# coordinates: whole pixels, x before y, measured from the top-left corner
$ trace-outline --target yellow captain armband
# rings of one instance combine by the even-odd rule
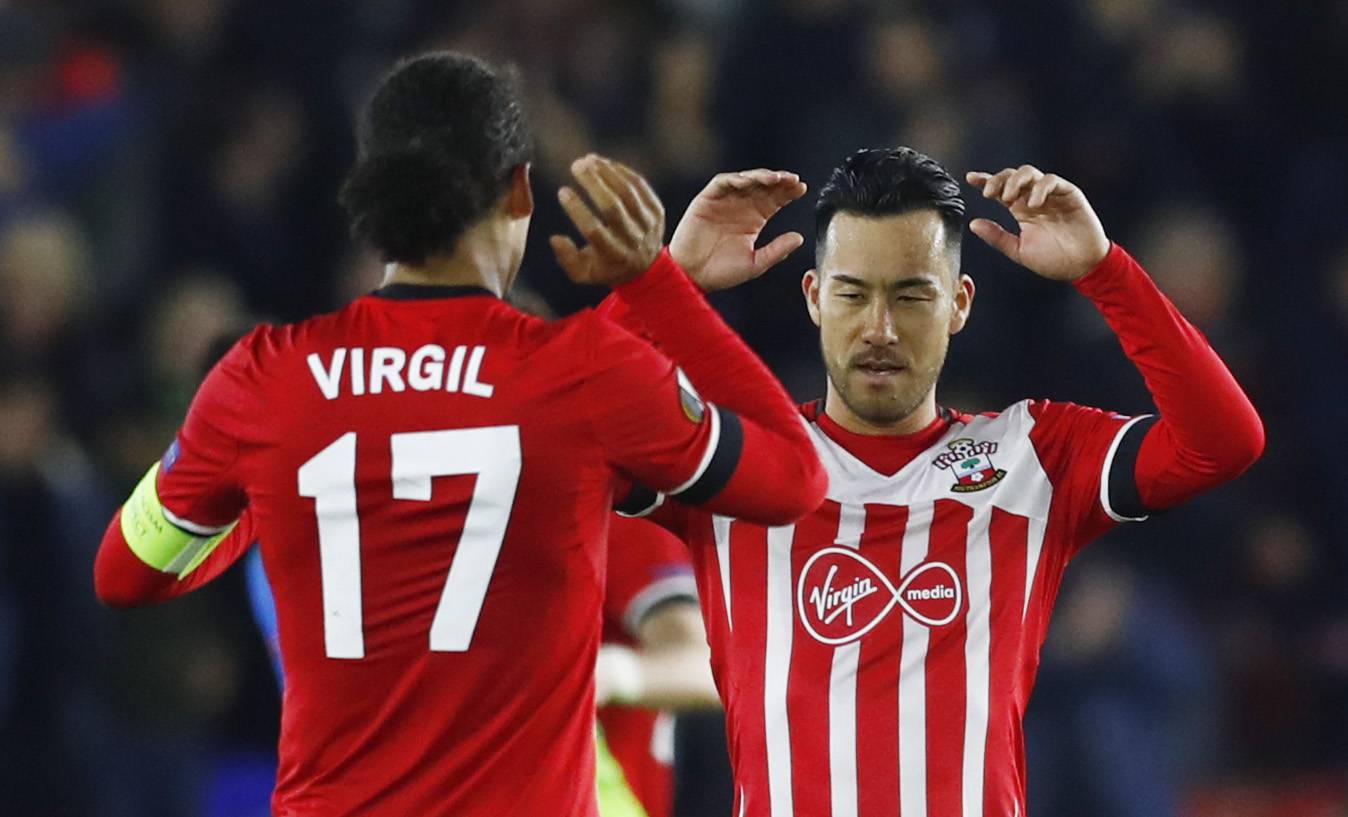
[[[599,811],[601,817],[647,817],[647,813],[631,788],[618,761],[612,754],[601,729],[596,726],[596,777]]]
[[[132,551],[142,562],[160,571],[175,574],[180,578],[187,576],[206,559],[237,524],[236,522],[222,528],[209,528],[178,518],[165,508],[158,498],[156,481],[160,466],[157,462],[141,480],[121,510],[121,530],[125,540]]]

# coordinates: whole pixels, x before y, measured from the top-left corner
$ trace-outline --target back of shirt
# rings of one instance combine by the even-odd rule
[[[419,815],[594,814],[592,670],[600,634],[608,512],[620,478],[682,489],[718,471],[735,435],[721,435],[721,413],[699,401],[667,360],[591,312],[551,324],[527,316],[480,290],[394,286],[329,315],[291,326],[260,328],[241,341],[209,376],[159,474],[159,496],[172,523],[204,534],[230,523],[247,507],[263,546],[263,560],[275,593],[286,685],[275,808],[276,815],[415,814]]]

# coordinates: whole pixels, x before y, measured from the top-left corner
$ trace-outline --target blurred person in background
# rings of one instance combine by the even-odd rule
[[[38,377],[0,374],[0,604],[6,615],[0,626],[0,662],[6,669],[0,673],[0,778],[0,797],[13,813],[38,816],[95,813],[102,793],[96,773],[71,778],[68,769],[97,767],[104,759],[91,739],[108,731],[112,719],[102,669],[109,632],[107,622],[88,601],[86,566],[92,554],[88,546],[112,500],[84,452],[62,424],[55,387]]]
[[[596,700],[601,738],[616,760],[622,781],[600,774],[600,810],[602,817],[623,817],[631,812],[605,803],[623,795],[605,791],[622,786],[631,792],[647,817],[673,817],[674,713],[720,706],[709,665],[710,658],[692,567],[684,545],[660,527],[647,522],[618,517],[611,521],[608,571],[605,588],[603,641],[596,666]]]
[[[79,350],[70,348],[87,328],[81,321],[94,294],[89,249],[83,232],[68,214],[48,209],[12,221],[0,229],[0,322],[0,348],[9,365],[64,374],[73,380],[79,377]]]
[[[1325,602],[1343,596],[1339,573],[1327,564],[1322,547],[1308,525],[1281,508],[1254,506],[1251,510],[1239,542],[1238,560],[1227,598],[1228,606],[1219,620],[1218,641],[1227,677],[1224,747],[1230,767],[1254,774],[1274,776],[1317,766],[1321,758],[1330,756],[1348,724],[1339,694],[1343,691],[1329,665],[1327,648],[1333,622],[1333,607]]]
[[[1195,764],[1212,754],[1216,691],[1212,665],[1193,617],[1169,582],[1145,578],[1126,565],[1094,552],[1082,559],[1064,583],[1055,622],[1045,648],[1026,728],[1026,739],[1032,813],[1097,815],[1101,817],[1177,817],[1184,813],[1185,783],[1211,771]]]

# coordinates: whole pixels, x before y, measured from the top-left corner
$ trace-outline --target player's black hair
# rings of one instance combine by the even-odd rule
[[[511,67],[501,68],[465,54],[444,51],[429,53],[400,62],[382,82],[364,112],[359,135],[359,157],[339,196],[349,216],[353,235],[374,245],[385,261],[421,265],[431,256],[450,254],[466,229],[484,215],[508,188],[514,168],[531,160],[534,143],[524,110],[517,72]]]
[[[939,162],[909,147],[860,149],[833,170],[828,181],[820,192],[815,207],[816,237],[816,253],[822,253],[824,236],[835,214],[842,212],[865,216],[891,216],[919,210],[935,210],[944,222],[947,245],[958,253],[962,237],[966,210],[959,184]]]

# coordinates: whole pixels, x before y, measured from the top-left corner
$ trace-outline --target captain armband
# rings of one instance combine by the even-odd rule
[[[121,532],[130,549],[142,562],[159,571],[176,574],[180,579],[187,576],[207,558],[236,525],[237,521],[226,526],[214,528],[202,526],[177,517],[164,507],[158,498],[156,480],[160,466],[157,462],[145,475],[123,507],[121,514]]]

